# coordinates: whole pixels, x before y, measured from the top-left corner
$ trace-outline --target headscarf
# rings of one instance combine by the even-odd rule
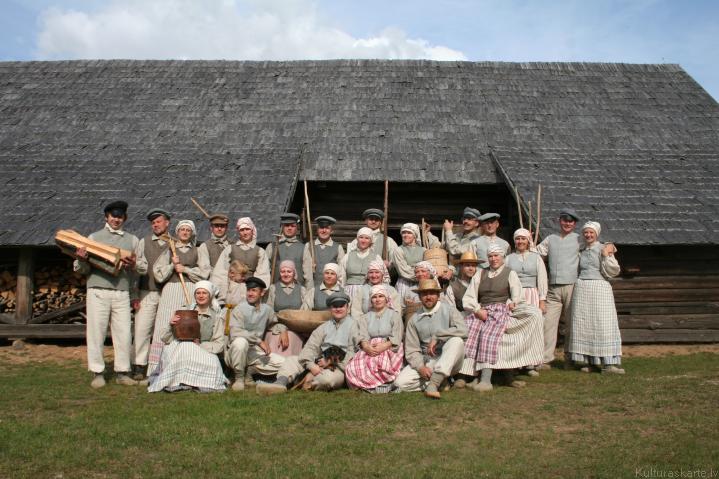
[[[407,231],[413,234],[414,236],[414,244],[416,245],[420,245],[420,230],[418,225],[413,223],[405,223],[401,228],[401,233]]]
[[[339,265],[335,263],[328,263],[324,265],[323,269],[323,273],[327,271],[328,270],[334,271],[337,276],[337,283],[335,284],[339,285],[340,283],[339,270]],[[324,279],[323,282],[324,284]]]
[[[179,234],[179,229],[183,226],[188,226],[192,230],[192,234],[190,238],[189,243],[194,243],[194,240],[196,236],[196,227],[193,221],[191,220],[179,220],[175,228],[175,231],[176,235]]]
[[[359,238],[359,236],[366,236],[372,240],[373,240],[373,230],[368,227],[361,227],[357,232],[356,237]]]
[[[387,286],[383,283],[377,285],[373,285],[370,289],[370,296],[369,294],[370,299],[377,294],[382,294],[386,299],[387,303],[387,307],[394,310],[395,309],[392,300],[390,292]]]
[[[531,234],[530,231],[524,228],[520,228],[515,231],[513,235],[513,239],[516,239],[518,237],[524,237],[528,239],[528,250],[532,249],[534,245],[533,239]]]
[[[427,261],[421,261],[416,263],[414,267],[416,271],[417,268],[423,269],[425,269],[429,272],[432,279],[436,279],[437,275],[437,272],[434,266],[431,262]]]
[[[496,254],[494,253],[500,254],[504,258],[506,254],[506,250],[501,246],[497,244],[493,244],[488,248],[487,253],[487,257],[491,254]]]
[[[257,231],[255,226],[251,218],[247,217],[242,217],[237,220],[236,228],[239,230],[244,227],[252,229],[252,240],[256,240],[257,236]]]
[[[219,303],[217,298],[218,290],[214,284],[206,280],[202,280],[195,283],[195,290],[199,289],[203,289],[207,291],[210,295],[211,300],[210,304],[210,308],[214,310],[219,310],[220,308]],[[192,308],[193,309],[197,307],[197,303],[193,301]]]
[[[282,269],[283,268],[288,268],[292,269],[293,273],[293,280],[297,282],[297,275],[296,266],[293,260],[284,260],[280,262],[279,266],[278,271]]]
[[[597,238],[600,236],[601,231],[601,227],[600,223],[592,221],[588,221],[583,225],[582,230],[583,231],[586,229],[592,229],[596,232]]]
[[[382,283],[386,284],[390,284],[390,276],[388,271],[383,261],[381,260],[374,260],[369,263],[367,276],[366,277],[366,282],[368,281],[368,277],[369,271],[374,270],[380,271],[383,276]]]

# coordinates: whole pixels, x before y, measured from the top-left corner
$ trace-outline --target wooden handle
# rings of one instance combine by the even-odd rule
[[[309,248],[312,261],[312,271],[316,273],[316,263],[312,230],[312,223],[310,211],[310,205],[309,201],[307,180],[304,180],[304,190],[305,208],[307,219],[309,242]]]
[[[206,219],[210,219],[210,216],[204,208],[196,201],[194,197],[191,197],[191,200],[193,203],[203,215],[204,215]]]

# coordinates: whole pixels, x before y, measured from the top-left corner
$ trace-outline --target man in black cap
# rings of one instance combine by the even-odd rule
[[[384,233],[382,229],[384,214],[382,210],[374,208],[366,209],[361,215],[367,227],[372,230],[372,243],[371,250],[384,259],[382,255],[384,244]],[[391,263],[389,259],[393,257],[393,253],[397,247],[395,240],[388,236],[387,239],[387,248],[388,258],[385,262],[385,265],[389,270]],[[347,252],[357,248],[357,240],[355,239],[347,245]]]
[[[282,261],[286,260],[290,260],[294,262],[298,277],[298,283],[307,287],[312,287],[312,278],[306,278],[304,272],[303,264],[307,261],[311,262],[311,258],[305,259],[305,251],[309,254],[309,250],[305,249],[305,245],[300,239],[298,234],[300,219],[298,215],[291,213],[283,213],[281,217],[282,234],[277,238],[278,250],[277,258],[274,262],[275,269],[272,273],[272,278],[277,282],[279,278],[279,266]],[[272,264],[273,258],[275,243],[270,243],[266,248],[267,257]]]
[[[232,387],[234,391],[244,390],[246,382],[251,383],[251,374],[273,375],[277,374],[285,360],[284,356],[271,352],[270,347],[264,339],[267,330],[273,329],[281,334],[287,334],[285,325],[278,323],[273,309],[262,301],[262,297],[267,286],[264,281],[256,277],[248,277],[245,282],[247,288],[246,299],[232,309],[230,324],[230,342],[225,356],[227,364],[232,367],[235,373],[235,381]]]
[[[330,309],[332,317],[327,322],[316,328],[303,348],[299,356],[291,356],[286,358],[278,373],[276,383],[257,385],[257,393],[267,395],[287,392],[288,387],[306,371],[309,379],[304,379],[308,389],[328,391],[341,388],[345,383],[344,369],[355,352],[358,343],[357,330],[353,318],[348,315],[350,298],[345,292],[336,292],[327,298],[326,303]]]
[[[150,223],[152,232],[139,240],[137,259],[137,271],[139,275],[139,295],[140,299],[139,308],[135,314],[134,333],[135,362],[133,379],[140,381],[146,377],[148,357],[155,319],[160,299],[160,287],[155,281],[151,268],[155,262],[168,248],[166,237],[170,222],[170,214],[162,208],[152,208],[147,215],[147,219]]]
[[[317,225],[316,236],[314,239],[314,252],[315,264],[313,269],[312,258],[309,244],[305,244],[305,250],[303,255],[304,261],[303,267],[305,278],[312,278],[311,285],[316,286],[322,283],[324,266],[329,263],[334,263],[338,264],[344,255],[344,248],[338,243],[334,242],[331,236],[336,219],[330,216],[318,216],[315,220]]]
[[[571,318],[570,309],[574,285],[578,276],[579,252],[581,241],[580,235],[573,231],[579,218],[574,208],[562,208],[559,217],[560,233],[548,235],[537,247],[537,252],[548,262],[548,279],[549,285],[547,294],[544,327],[544,351],[543,364],[536,369],[551,369],[550,363],[554,358],[560,319],[564,320],[566,332],[571,327],[568,323]],[[565,361],[567,354],[567,343],[565,339]]]
[[[73,265],[74,271],[87,275],[87,314],[86,335],[88,362],[88,369],[95,374],[90,387],[99,388],[105,386],[103,349],[108,327],[110,323],[114,350],[114,367],[117,375],[116,382],[122,385],[133,385],[138,383],[130,377],[132,340],[131,325],[131,299],[138,306],[137,289],[136,258],[139,242],[135,236],[122,230],[123,225],[127,218],[128,203],[122,201],[116,201],[109,204],[104,208],[105,220],[105,228],[89,235],[90,239],[109,245],[134,252],[132,256],[123,260],[122,268],[118,274],[114,275],[100,268],[91,267],[86,249],[81,247],[76,250],[77,258]]]
[[[210,216],[209,221],[210,223],[211,235],[209,239],[205,241],[205,245],[208,251],[211,265],[214,268],[221,254],[230,243],[227,236],[228,231],[229,217],[226,215],[217,213]]]

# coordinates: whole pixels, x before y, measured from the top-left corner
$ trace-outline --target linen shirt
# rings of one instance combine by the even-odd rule
[[[464,310],[470,312],[478,312],[481,308],[481,298],[478,298],[478,290],[481,280],[481,270],[478,270],[471,280],[469,285],[462,300]],[[510,297],[507,303],[512,303],[516,305],[524,301],[522,285],[516,272],[510,270],[508,279],[510,292]],[[489,278],[493,278],[502,272],[507,266],[503,265],[495,270],[488,269],[485,273]]]
[[[454,307],[439,301],[431,310],[427,310],[424,306],[411,317],[407,324],[404,342],[406,360],[413,369],[418,370],[426,364],[424,350],[432,340],[445,341],[453,337],[464,339],[468,336],[464,318]]]
[[[310,337],[305,344],[299,355],[298,359],[300,363],[308,371],[318,358],[322,357],[322,352],[332,346],[339,346],[345,353],[345,357],[338,366],[344,372],[346,365],[352,357],[356,351],[357,338],[358,334],[357,326],[352,316],[348,315],[339,322],[332,318],[314,330]]]

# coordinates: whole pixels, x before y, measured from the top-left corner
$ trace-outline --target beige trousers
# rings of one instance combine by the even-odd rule
[[[458,373],[462,365],[464,358],[464,342],[461,338],[453,337],[448,340],[444,345],[442,349],[442,353],[439,358],[430,360],[427,364],[433,371],[448,377]],[[407,364],[402,370],[396,379],[394,383],[396,387],[403,391],[409,392],[420,391],[422,387],[427,381],[419,376],[419,372]]]
[[[565,331],[569,331],[570,327],[571,314],[570,309],[574,284],[566,285],[551,285],[548,289],[546,304],[546,312],[544,318],[544,343],[543,362],[548,363],[554,360],[554,356],[557,340],[557,336],[560,319],[564,320]],[[565,354],[568,341],[564,340]]]
[[[285,357],[275,353],[266,354],[259,346],[255,345],[251,346],[245,338],[239,337],[234,339],[227,349],[225,355],[225,362],[233,368],[237,377],[245,377],[246,369],[250,369],[257,373],[264,375],[276,375],[285,361]]]
[[[343,371],[339,369],[331,370],[327,369],[323,369],[321,373],[313,378],[312,384],[314,390],[327,391],[338,389],[342,387],[345,383],[345,376]],[[296,377],[304,371],[304,369],[299,362],[298,356],[290,356],[285,358],[284,363],[278,372],[278,376],[284,376],[288,378],[290,385]]]
[[[160,299],[160,294],[156,291],[152,291],[140,290],[140,309],[135,313],[134,334],[134,349],[135,355],[134,364],[142,366],[146,366],[148,362],[149,349],[153,333],[154,325]]]
[[[114,352],[114,371],[119,372],[130,372],[131,368],[131,361],[130,361],[132,346],[130,303],[129,292],[124,291],[96,288],[88,288],[86,305],[87,311],[86,339],[87,345],[88,369],[95,373],[102,373],[105,368],[103,349],[108,327],[110,326]]]

